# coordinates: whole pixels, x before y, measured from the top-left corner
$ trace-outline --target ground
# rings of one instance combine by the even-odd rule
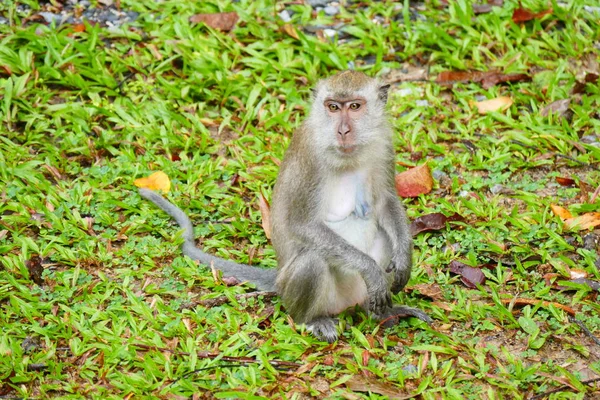
[[[255,398],[600,399],[599,233],[600,141],[599,102],[600,2],[491,1],[485,4],[456,1],[399,2],[218,0],[204,2],[111,0],[50,2],[9,0],[0,7],[0,398]],[[138,196],[134,180],[162,170],[170,179],[169,199],[183,208],[195,223],[198,243],[209,252],[241,262],[275,268],[275,255],[261,223],[269,211],[260,198],[270,199],[279,164],[292,135],[310,107],[310,88],[321,78],[350,67],[392,84],[389,101],[399,175],[418,167],[433,177],[431,186],[403,200],[412,221],[426,221],[415,232],[414,270],[408,286],[393,300],[424,309],[435,320],[431,326],[411,318],[386,329],[357,309],[340,315],[341,338],[333,344],[318,342],[290,318],[277,297],[224,278],[180,254],[180,230],[160,211]]]

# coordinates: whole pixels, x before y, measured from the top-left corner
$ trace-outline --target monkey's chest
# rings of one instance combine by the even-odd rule
[[[325,187],[327,188],[324,194],[325,204],[323,215],[324,222],[334,231],[355,247],[377,259],[379,254],[373,254],[374,249],[380,246],[378,238],[378,228],[372,207],[373,200],[368,180],[365,175],[359,172],[354,172],[340,175],[332,178]]]

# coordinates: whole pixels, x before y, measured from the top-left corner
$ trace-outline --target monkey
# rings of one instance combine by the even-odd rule
[[[192,223],[184,212],[157,193],[147,189],[140,189],[140,194],[170,215],[183,230],[183,254],[221,270],[224,276],[231,276],[254,284],[258,290],[277,291],[286,310],[296,323],[303,323],[317,339],[332,343],[338,339],[336,316],[346,309],[358,305],[365,309],[376,320],[387,321],[406,316],[414,316],[430,324],[432,319],[420,309],[392,304],[391,295],[400,291],[408,282],[412,267],[412,239],[406,213],[395,191],[395,155],[392,130],[385,114],[389,87],[361,72],[348,70],[318,82],[313,92],[312,105],[305,120],[294,134],[281,164],[273,192],[271,211],[272,234],[271,239],[278,265],[276,270],[234,263],[208,254],[195,246]]]

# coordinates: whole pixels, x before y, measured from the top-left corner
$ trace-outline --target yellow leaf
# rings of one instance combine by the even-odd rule
[[[571,218],[564,220],[564,225],[566,229],[573,230],[584,230],[595,227],[600,225],[600,212],[590,212],[577,217]]]
[[[281,28],[281,30],[289,36],[297,40],[299,40],[299,36],[297,30],[296,32],[296,28],[292,25],[288,23],[285,23]]]
[[[262,226],[266,236],[269,240],[271,237],[271,231],[270,210],[270,206],[268,202],[262,193],[260,193],[259,198],[259,208],[261,213],[262,219]]]
[[[161,191],[165,193],[169,192],[170,188],[170,182],[169,178],[163,171],[158,171],[145,178],[139,178],[134,181],[134,185],[140,188],[144,188],[152,190]]]
[[[563,221],[567,219],[572,218],[572,214],[566,209],[562,207],[557,205],[551,204],[550,207],[552,211],[556,216],[560,217]]]
[[[493,99],[485,100],[484,101],[471,103],[471,104],[476,106],[480,114],[486,114],[490,112],[507,110],[505,109],[509,108],[513,104],[513,100],[509,97],[505,96],[501,96]]]

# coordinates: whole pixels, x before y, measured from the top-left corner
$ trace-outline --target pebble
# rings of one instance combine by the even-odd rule
[[[0,16],[0,25],[6,25],[10,22],[9,21],[7,18]]]
[[[324,11],[327,15],[332,16],[333,16],[339,13],[339,8],[334,6],[326,6],[324,9]]]
[[[283,10],[278,14],[281,19],[285,22],[287,23],[291,21],[291,16],[288,10]]]
[[[314,8],[319,7],[325,7],[328,5],[328,1],[326,0],[308,0],[309,5]]]
[[[414,103],[418,106],[423,107],[428,107],[430,105],[428,101],[426,100],[418,100]]]
[[[39,15],[43,17],[46,23],[50,24],[53,23],[60,24],[62,20],[63,19],[61,15],[59,15],[49,12],[40,12]]]
[[[337,31],[333,29],[325,29],[324,28],[323,33],[326,37],[331,38],[335,37],[337,35]]]
[[[444,172],[440,170],[436,169],[432,171],[432,174],[433,178],[439,181],[440,180],[447,177],[449,176]]]
[[[496,184],[490,188],[490,192],[493,194],[497,194],[501,193],[504,189],[504,186],[500,184]]]

